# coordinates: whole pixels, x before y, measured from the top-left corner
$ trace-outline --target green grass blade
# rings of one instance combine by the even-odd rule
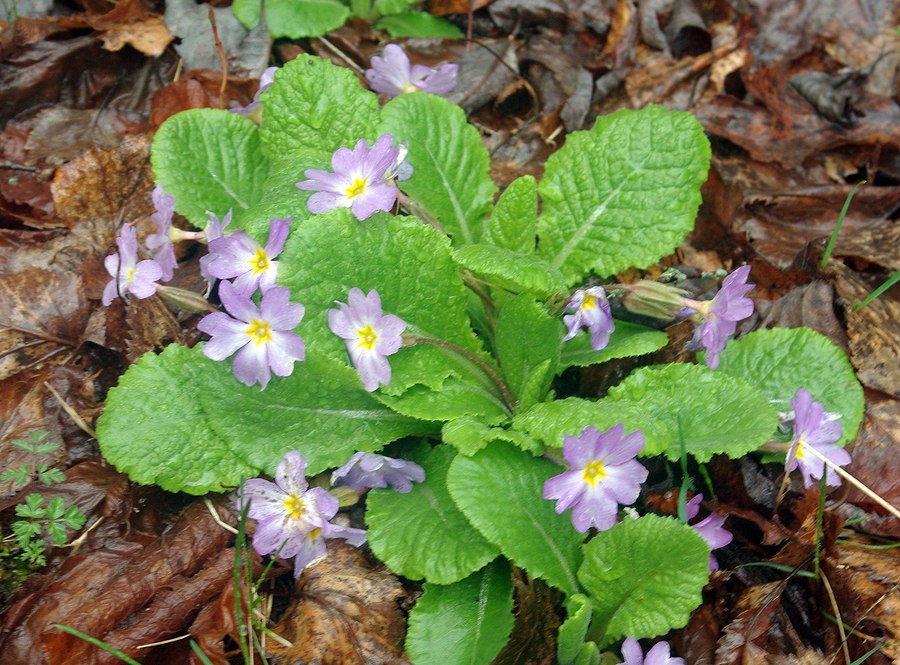
[[[827,263],[833,251],[842,224],[848,210],[853,197],[857,191],[862,185],[866,184],[865,179],[856,184],[847,196],[828,244],[822,258],[821,265],[823,269],[827,266]]]
[[[52,624],[53,627],[75,636],[97,647],[118,658],[129,665],[141,665],[139,662],[131,658],[124,653],[100,640],[71,627],[59,624]]]

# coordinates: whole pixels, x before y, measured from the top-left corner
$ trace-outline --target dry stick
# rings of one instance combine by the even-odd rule
[[[884,508],[894,516],[900,519],[900,511],[885,500],[853,476],[835,464],[811,445],[806,445],[804,448],[804,454],[808,452],[812,453],[844,479],[862,492],[880,506]]]
[[[80,344],[74,341],[52,335],[48,333],[34,330],[28,328],[12,325],[0,319],[0,330],[11,330],[35,337],[36,338],[56,343],[68,347],[78,347]]]
[[[237,529],[222,521],[211,501],[207,498],[204,498],[204,502],[215,522],[224,529],[235,535],[238,533]]]
[[[221,61],[223,74],[219,94],[220,98],[219,103],[219,108],[223,110],[225,101],[225,91],[227,83],[228,73],[228,66],[222,43],[219,37],[215,16],[212,6],[208,4],[208,16],[211,26],[216,47]]]
[[[60,395],[46,380],[42,383],[51,393],[61,406],[77,425],[80,429],[96,440],[97,437],[96,433],[84,420]]]
[[[191,637],[191,634],[187,634],[165,640],[149,643],[138,645],[134,648],[139,649],[143,649],[150,648],[167,644],[183,640]]]
[[[319,41],[324,45],[351,68],[359,74],[364,76],[364,71],[361,67],[342,51],[325,37],[318,37]]]
[[[841,638],[841,645],[847,664],[851,665],[851,659],[847,643],[847,636],[844,627],[842,618],[835,595],[828,579],[824,572],[819,572],[828,595],[837,620],[838,631]]]

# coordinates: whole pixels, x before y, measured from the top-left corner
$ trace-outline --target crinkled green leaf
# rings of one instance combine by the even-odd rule
[[[266,0],[265,8],[267,25],[272,38],[287,37],[293,39],[322,36],[335,29],[341,27],[349,16],[349,11],[346,6],[337,0]],[[250,31],[259,24],[261,12],[261,0],[234,0],[232,7],[236,17]]]
[[[498,358],[508,387],[516,399],[518,409],[526,409],[546,396],[551,381],[556,372],[560,353],[560,343],[563,335],[561,322],[549,316],[543,306],[527,294],[521,294],[507,303],[501,311],[497,321],[495,338]]]
[[[467,122],[465,114],[461,109],[442,98],[429,94],[416,93],[400,95],[385,105],[379,132],[392,134],[396,141],[407,141],[409,149],[407,160],[414,170],[412,178],[398,184],[415,202],[414,211],[418,213],[420,208],[432,218],[437,220],[456,246],[480,242],[485,233],[486,222],[496,188],[488,173],[490,159],[477,130]]]
[[[490,426],[481,420],[470,418],[460,418],[444,423],[441,433],[443,442],[452,446],[463,455],[472,456],[493,441],[506,441],[524,450],[538,455],[542,449],[539,443],[523,432]]]
[[[559,364],[559,370],[572,366],[587,366],[618,358],[646,355],[662,348],[668,344],[668,336],[663,332],[633,323],[615,320],[615,327],[608,345],[600,351],[595,351],[590,345],[590,335],[588,331],[579,332],[574,338],[563,343]]]
[[[569,134],[565,146],[548,158],[539,188],[542,199],[542,214],[538,221],[540,254],[571,283],[579,282],[589,273],[611,275],[630,267],[644,268],[673,251],[693,227],[700,200],[700,186],[706,179],[711,150],[702,127],[694,117],[687,113],[651,106],[640,110],[623,110],[598,119],[593,129]]]
[[[362,88],[358,80],[351,71],[319,58],[303,54],[286,64],[276,73],[273,85],[261,95],[264,111],[260,132],[265,150],[275,162],[294,161],[296,152],[304,150],[318,150],[330,154],[340,147],[353,148],[360,138],[373,140],[378,119],[378,98],[371,92]]]
[[[522,254],[531,254],[534,250],[537,231],[537,188],[535,178],[530,175],[524,175],[513,181],[503,192],[499,198],[488,222],[486,240],[498,247]]]
[[[451,585],[443,586],[428,583],[424,585],[424,592],[410,613],[406,644],[406,652],[415,665],[489,665],[508,640],[513,624],[513,597],[509,565],[504,559],[499,558],[463,580]]]
[[[291,377],[273,378],[266,390],[242,385],[233,377],[231,359],[219,363],[206,358],[200,350],[170,344],[159,356],[148,352],[122,376],[117,387],[110,390],[105,410],[98,422],[98,439],[105,458],[136,482],[199,495],[235,487],[246,477],[272,473],[285,452],[296,449],[308,458],[310,475],[341,464],[356,450],[376,451],[392,440],[428,430],[428,425],[391,411],[360,390],[343,387],[330,380],[310,373],[303,363],[296,363]]]
[[[603,401],[615,408],[617,404],[628,403],[643,409],[666,428],[662,440],[648,441],[641,454],[648,455],[663,453],[671,460],[681,457],[679,422],[687,452],[701,462],[707,461],[715,454],[723,453],[735,458],[755,450],[768,441],[775,431],[778,423],[777,414],[766,398],[757,388],[727,374],[710,370],[703,366],[683,363],[639,368],[631,374],[620,384],[610,389],[608,396]]]
[[[467,294],[450,254],[449,241],[436,230],[412,218],[398,218],[382,212],[361,223],[345,208],[311,217],[292,231],[280,260],[279,282],[291,288],[293,299],[307,306],[300,330],[307,344],[307,355],[317,370],[349,376],[354,385],[360,385],[351,367],[344,342],[328,329],[327,314],[336,301],[345,302],[351,287],[378,291],[384,312],[397,315],[407,323],[407,331],[420,337],[447,341],[489,362],[469,325],[466,312]],[[377,397],[397,410],[423,419],[442,420],[469,415],[482,415],[495,423],[508,414],[495,382],[466,354],[432,343],[417,343],[390,356],[392,375],[390,384],[379,389]]]
[[[823,403],[826,412],[841,413],[843,432],[839,445],[844,445],[854,439],[863,416],[864,406],[863,390],[845,353],[826,337],[808,328],[775,328],[755,331],[738,340],[732,340],[721,354],[718,372],[737,377],[759,389],[773,404],[777,411],[791,411],[790,400],[801,387],[807,390],[815,400]]]
[[[702,602],[701,591],[708,579],[709,547],[695,530],[675,519],[649,514],[636,519],[626,519],[607,531],[598,533],[584,548],[584,562],[578,572],[578,578],[591,595],[595,627],[605,628],[604,640],[606,644],[626,636],[640,638],[657,636],[686,624],[692,611]]]
[[[454,251],[454,259],[464,268],[484,277],[502,287],[515,291],[527,291],[542,297],[564,289],[565,283],[561,273],[557,270],[551,269],[545,259],[533,254],[524,254],[492,245],[480,244],[472,244]]]
[[[217,109],[191,109],[172,116],[161,125],[154,138],[151,159],[155,177],[175,200],[175,209],[197,227],[204,228],[208,220],[207,209],[222,218],[230,208],[237,212],[251,208],[259,202],[270,167],[269,161],[262,149],[259,132],[255,124],[240,115]]]
[[[543,458],[533,456],[509,443],[497,441],[471,457],[457,456],[452,463],[448,477],[448,487],[454,500],[472,524],[507,557],[534,577],[539,577],[569,594],[579,590],[575,575],[582,558],[580,547],[583,536],[575,530],[568,515],[556,515],[553,502],[542,498],[545,480],[562,472],[562,468]]]
[[[626,432],[641,430],[645,437],[644,452],[658,450],[664,443],[667,431],[665,423],[659,421],[647,411],[634,404],[604,400],[594,401],[578,398],[568,398],[534,405],[531,409],[515,416],[513,426],[518,430],[526,432],[549,447],[562,448],[564,435],[578,436],[585,427],[592,425],[604,432],[619,423],[623,424]]]
[[[396,573],[410,579],[424,579],[435,584],[453,584],[481,568],[498,555],[497,548],[486,540],[475,530],[450,497],[447,487],[447,471],[456,453],[449,445],[432,448],[426,444],[421,444],[415,448],[404,453],[403,457],[419,464],[425,470],[425,482],[415,484],[409,493],[399,493],[392,489],[372,490],[367,497],[366,522],[368,529],[368,542],[375,555]]]
[[[441,38],[460,39],[464,37],[463,32],[456,26],[445,19],[423,12],[416,12],[412,11],[383,17],[374,27],[378,29],[387,31],[391,37]]]
[[[557,645],[558,661],[560,665],[571,665],[575,663],[585,644],[585,640],[592,616],[592,606],[589,598],[581,593],[569,596],[565,602],[566,618],[559,628]]]

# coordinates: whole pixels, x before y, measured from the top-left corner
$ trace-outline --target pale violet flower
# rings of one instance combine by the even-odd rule
[[[282,251],[287,238],[292,217],[284,219],[274,219],[270,221],[270,230],[266,246],[262,247],[244,231],[237,231],[227,236],[220,237],[209,242],[210,253],[213,257],[205,267],[210,276],[222,279],[234,279],[234,286],[237,291],[248,296],[254,293],[258,288],[264,291],[274,285],[277,276],[278,262],[274,260]]]
[[[559,514],[572,507],[572,523],[578,531],[584,533],[592,526],[601,531],[611,528],[615,523],[619,505],[633,504],[640,492],[640,486],[647,478],[648,470],[634,458],[644,446],[644,434],[639,430],[625,436],[623,424],[618,424],[603,433],[594,426],[585,427],[578,437],[566,435],[563,442],[563,456],[570,469],[545,481],[542,497],[549,500],[557,500],[555,510]]]
[[[689,347],[693,350],[706,349],[705,362],[710,369],[717,369],[719,362],[718,355],[725,347],[729,339],[734,335],[738,323],[752,314],[754,309],[753,301],[745,295],[754,288],[754,284],[748,284],[747,280],[751,269],[749,265],[745,265],[730,273],[723,282],[721,288],[711,301],[697,301],[684,299],[686,306],[684,314],[689,316],[695,323],[694,336]]]
[[[361,221],[366,219],[378,211],[391,211],[397,198],[397,189],[392,181],[393,177],[404,173],[404,169],[398,161],[401,151],[401,147],[393,147],[393,137],[389,134],[383,134],[370,149],[364,139],[359,140],[353,150],[341,148],[334,153],[331,161],[333,172],[316,169],[308,169],[303,173],[307,179],[296,184],[299,189],[316,192],[307,201],[308,210],[314,214],[319,214],[343,207],[349,207],[356,218]]]
[[[119,252],[105,257],[104,266],[112,279],[105,287],[102,296],[102,305],[107,306],[118,296],[124,296],[129,293],[140,299],[149,297],[158,291],[156,281],[161,279],[163,272],[158,262],[154,260],[138,260],[138,246],[136,229],[131,224],[124,224],[116,241]]]
[[[787,472],[791,472],[799,466],[807,488],[813,486],[813,480],[821,479],[826,473],[826,484],[830,486],[840,485],[841,481],[837,473],[820,458],[807,449],[812,448],[838,466],[850,465],[851,457],[846,450],[833,444],[842,437],[842,422],[826,418],[823,404],[813,400],[811,394],[801,387],[791,401],[794,412],[794,432],[792,445],[787,457]]]
[[[267,90],[274,82],[275,74],[278,71],[279,67],[269,67],[264,71],[259,80],[259,86],[251,103],[243,107],[235,107],[230,109],[231,112],[241,115],[259,124],[261,120],[261,116],[263,108],[260,98],[261,94]]]
[[[408,57],[401,47],[395,44],[388,44],[384,49],[382,57],[376,56],[371,57],[372,68],[366,70],[365,74],[372,90],[394,97],[407,93],[420,91],[440,95],[448,93],[456,88],[458,64],[444,64],[438,70],[422,65],[411,65]]]
[[[233,365],[234,374],[239,381],[249,386],[259,383],[264,390],[273,372],[276,376],[288,376],[292,373],[294,362],[305,360],[305,347],[302,337],[290,331],[298,325],[304,314],[303,304],[290,302],[290,290],[285,287],[273,287],[263,292],[259,308],[254,304],[249,295],[242,294],[230,282],[222,281],[219,287],[219,296],[228,313],[214,312],[201,319],[197,325],[198,329],[210,335],[211,339],[203,346],[203,353],[212,360],[220,361],[236,353]]]
[[[238,498],[239,509],[249,504],[248,517],[257,521],[252,540],[254,550],[261,555],[276,553],[282,559],[294,558],[294,577],[298,577],[304,569],[323,559],[327,554],[325,540],[333,538],[340,538],[357,547],[365,543],[366,531],[329,523],[338,511],[339,500],[320,487],[309,489],[305,474],[307,460],[296,450],[287,453],[277,467],[274,483],[263,479],[251,479],[243,483]]]
[[[699,522],[691,525],[706,542],[712,550],[718,549],[730,543],[733,539],[732,533],[723,528],[726,518],[711,511],[709,516]],[[686,512],[688,520],[693,520],[698,514],[703,495],[697,493],[686,505]],[[709,565],[711,571],[719,570],[718,560],[711,553]]]
[[[162,281],[170,281],[174,275],[174,271],[177,266],[177,261],[171,236],[172,222],[174,211],[174,196],[165,193],[161,184],[157,184],[152,193],[152,199],[155,211],[151,216],[151,220],[157,228],[157,232],[147,237],[145,242],[148,248],[154,251],[153,257],[157,262],[162,270]]]
[[[350,358],[358,372],[365,389],[371,393],[381,385],[389,384],[391,377],[391,367],[386,357],[397,352],[402,344],[401,336],[407,324],[397,316],[383,313],[379,294],[373,288],[366,296],[361,289],[354,287],[349,291],[347,304],[335,301],[339,308],[328,310],[328,325],[332,332],[344,340]]]
[[[658,642],[649,650],[645,656],[640,645],[636,639],[629,637],[623,642],[622,649],[622,655],[625,660],[617,665],[685,665],[685,660],[679,657],[670,657],[670,645],[666,642]]]
[[[224,237],[226,228],[229,226],[232,218],[232,209],[229,209],[222,219],[220,220],[216,214],[210,211],[206,211],[209,220],[205,229],[204,233],[207,244],[216,239]],[[215,259],[215,253],[208,253],[199,259],[201,276],[207,281],[207,297],[211,291],[216,278],[209,273],[209,264]]]
[[[411,491],[413,482],[423,482],[425,478],[425,473],[421,466],[413,462],[365,452],[357,452],[343,465],[334,471],[331,477],[332,486],[346,486],[356,491],[360,491],[372,488],[385,488],[390,486],[399,493],[406,493]]]
[[[562,340],[567,341],[575,337],[580,328],[584,327],[588,329],[591,335],[591,347],[595,350],[601,350],[608,345],[611,334],[615,328],[610,306],[604,289],[599,286],[576,290],[567,304],[567,310],[574,313],[563,316],[563,320],[568,329],[568,333]]]

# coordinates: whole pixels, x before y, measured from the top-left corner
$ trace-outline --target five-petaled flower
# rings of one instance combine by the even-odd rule
[[[350,288],[347,304],[336,301],[339,308],[328,311],[328,325],[332,332],[344,340],[346,347],[354,366],[358,371],[364,387],[369,393],[375,390],[381,385],[387,385],[391,378],[391,368],[386,357],[395,353],[402,345],[402,334],[407,324],[397,316],[383,313],[379,294],[373,288],[366,296],[360,288]]]
[[[408,57],[400,46],[390,43],[384,49],[382,57],[373,56],[371,60],[372,68],[366,70],[365,75],[374,91],[394,97],[407,93],[421,91],[439,95],[447,94],[456,88],[458,64],[444,64],[438,70],[422,65],[411,65]]]
[[[305,477],[306,459],[296,450],[287,453],[277,467],[274,483],[263,479],[250,479],[243,484],[238,497],[238,504],[241,509],[249,503],[248,516],[257,521],[252,541],[254,550],[261,555],[276,553],[282,559],[294,558],[294,577],[298,577],[305,568],[323,559],[327,555],[325,539],[340,538],[357,547],[365,543],[366,531],[329,523],[338,511],[339,501],[322,488],[309,488]]]
[[[151,216],[151,220],[157,228],[157,232],[147,237],[145,242],[148,248],[155,251],[153,257],[160,266],[162,273],[162,281],[170,281],[173,277],[177,262],[171,237],[172,219],[174,212],[174,197],[164,192],[162,184],[157,184],[152,193],[152,199],[155,211]]]
[[[595,427],[590,425],[583,429],[578,437],[565,435],[563,445],[563,455],[570,469],[547,480],[543,489],[543,498],[557,501],[555,511],[559,514],[572,507],[572,523],[578,531],[584,533],[592,526],[602,531],[611,528],[615,523],[619,504],[626,505],[633,503],[640,493],[640,486],[647,478],[648,470],[634,458],[644,446],[644,434],[639,430],[625,436],[623,424],[618,424],[602,433]]]
[[[275,74],[279,68],[277,67],[269,67],[264,71],[259,80],[259,87],[253,98],[252,102],[246,106],[230,108],[230,111],[248,118],[257,124],[261,123],[263,106],[260,100],[261,94],[267,90],[274,82]]]
[[[679,657],[670,657],[670,645],[666,642],[658,642],[650,649],[645,656],[640,645],[636,639],[629,637],[623,642],[622,649],[622,654],[625,660],[617,665],[684,665],[685,661]]]
[[[732,533],[723,528],[726,518],[711,511],[709,516],[698,522],[691,525],[706,542],[712,550],[723,547],[731,542],[733,538]],[[697,493],[686,505],[686,512],[688,520],[694,519],[698,514],[703,495]],[[711,553],[709,567],[711,571],[719,570],[718,560]]]
[[[259,383],[264,390],[273,372],[278,376],[288,376],[293,372],[293,362],[305,360],[305,347],[302,337],[290,331],[298,325],[304,314],[303,304],[290,302],[290,290],[285,287],[271,287],[263,293],[258,309],[248,295],[241,294],[230,282],[224,281],[219,285],[219,296],[228,313],[214,312],[201,319],[197,325],[198,329],[213,336],[203,347],[203,354],[214,360],[223,360],[237,352],[233,364],[234,374],[239,381],[249,386]]]
[[[755,287],[746,282],[750,272],[750,266],[746,265],[735,270],[725,278],[719,291],[712,300],[702,302],[686,299],[684,314],[689,315],[695,323],[694,336],[690,344],[691,350],[707,349],[705,360],[708,368],[717,369],[719,362],[718,355],[725,347],[730,337],[734,335],[738,323],[752,314],[754,307],[753,301],[745,295]]]
[[[163,272],[158,262],[154,260],[138,260],[138,247],[136,229],[129,224],[124,224],[116,241],[119,252],[105,257],[104,266],[112,278],[105,287],[102,296],[102,305],[107,306],[119,295],[123,296],[128,292],[140,299],[146,298],[154,294],[157,289],[156,281],[161,279]]]
[[[347,462],[332,473],[331,482],[333,486],[346,486],[356,491],[360,491],[372,488],[385,488],[390,486],[399,493],[406,493],[411,491],[413,482],[423,482],[425,478],[425,473],[421,466],[413,462],[365,452],[356,452]]]
[[[791,472],[799,466],[804,479],[805,488],[811,487],[814,479],[820,479],[826,473],[826,484],[830,486],[840,485],[841,481],[837,473],[818,456],[810,452],[812,448],[837,466],[845,466],[851,462],[851,456],[846,450],[833,444],[841,438],[842,430],[842,422],[826,417],[823,404],[813,400],[809,392],[801,387],[790,401],[795,414],[793,441],[786,462],[786,471]]]
[[[576,290],[567,304],[567,311],[575,312],[562,317],[568,329],[568,333],[562,340],[567,341],[575,337],[581,327],[587,327],[591,335],[591,345],[594,350],[601,350],[607,346],[611,335],[615,328],[610,306],[604,289],[599,286]]]
[[[331,161],[333,172],[316,169],[308,169],[303,172],[307,179],[296,184],[299,189],[316,192],[307,200],[307,208],[315,215],[342,207],[349,207],[356,218],[361,221],[366,219],[378,211],[390,211],[396,200],[398,190],[391,180],[399,174],[409,174],[398,162],[401,148],[392,146],[393,138],[390,134],[383,134],[370,149],[364,139],[359,140],[353,150],[341,148],[334,153]]]
[[[273,286],[277,277],[278,261],[272,260],[282,252],[288,234],[292,216],[285,219],[271,219],[269,237],[266,246],[262,247],[244,231],[237,231],[228,236],[220,237],[209,242],[209,249],[213,257],[206,266],[209,275],[222,279],[234,279],[234,288],[243,295],[250,296],[259,288],[264,291]]]

